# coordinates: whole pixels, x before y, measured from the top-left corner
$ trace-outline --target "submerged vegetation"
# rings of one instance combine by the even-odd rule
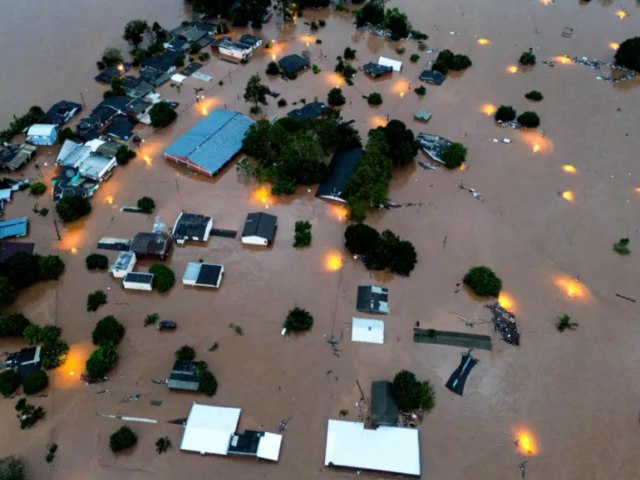
[[[472,62],[468,56],[461,54],[454,54],[451,50],[445,49],[440,52],[432,66],[432,70],[440,72],[444,75],[448,74],[449,70],[456,71],[462,71],[472,66]]]
[[[502,288],[502,281],[489,267],[483,266],[478,266],[470,269],[464,277],[463,282],[472,289],[475,294],[481,296],[498,297]]]

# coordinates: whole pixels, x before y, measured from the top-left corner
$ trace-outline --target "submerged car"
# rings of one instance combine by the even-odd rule
[[[177,327],[177,323],[174,321],[168,320],[164,320],[159,322],[158,327],[157,327],[159,331],[166,330],[175,330]]]

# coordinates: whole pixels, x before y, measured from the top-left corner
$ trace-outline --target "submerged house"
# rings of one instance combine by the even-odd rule
[[[180,52],[166,51],[160,56],[146,59],[141,62],[141,68],[139,76],[141,79],[149,83],[155,87],[157,87],[169,80],[171,76],[176,70],[176,58],[182,55]]]
[[[168,233],[162,232],[142,232],[137,234],[132,238],[130,247],[131,251],[135,253],[137,257],[144,258],[152,258],[162,260],[166,259],[171,250],[172,242],[172,238]]]
[[[386,288],[374,285],[358,286],[356,310],[366,313],[373,314],[387,315],[389,313],[388,294],[388,289]]]
[[[380,56],[378,62],[378,64],[383,66],[390,67],[395,72],[400,72],[402,68],[402,62],[398,60],[394,60],[386,57]]]
[[[29,373],[40,368],[41,362],[41,346],[36,346],[34,347],[30,347],[24,348],[18,352],[9,353],[5,361],[5,366],[6,368],[15,370],[22,382],[24,381]]]
[[[379,344],[384,344],[384,323],[382,320],[366,319],[352,317],[352,329],[351,342],[357,342]]]
[[[219,288],[224,272],[224,266],[220,264],[215,264],[199,262],[191,262],[188,263],[183,276],[183,284],[186,285],[200,287]]]
[[[244,137],[247,131],[254,121],[240,113],[231,111],[218,109],[203,119],[165,150],[164,155],[167,160],[186,167],[190,170],[211,177],[218,173],[241,150]]]
[[[306,59],[301,56],[296,54],[292,54],[281,58],[278,62],[278,64],[283,72],[290,74],[297,73],[303,70],[310,68],[310,62]]]
[[[60,126],[71,120],[76,114],[82,110],[82,105],[64,100],[54,104],[46,113],[46,118],[48,123]]]
[[[440,85],[445,81],[446,77],[445,75],[438,71],[432,70],[424,70],[421,74],[419,78],[420,80],[429,84],[436,85],[436,86]]]
[[[126,96],[134,99],[145,96],[150,93],[154,91],[154,86],[150,83],[141,78],[132,76],[125,76],[123,79],[123,87],[125,91]]]
[[[174,225],[172,232],[173,237],[178,244],[183,245],[188,240],[204,242],[208,240],[213,225],[213,221],[212,217],[203,215],[181,212]]]
[[[56,164],[64,167],[76,169],[78,175],[86,178],[98,184],[108,178],[116,165],[115,153],[111,154],[112,149],[110,150],[108,144],[114,142],[107,142],[96,139],[83,144],[85,145],[69,140],[65,141],[56,159]],[[117,149],[118,144],[114,147]]]
[[[422,151],[435,161],[439,163],[444,164],[442,157],[444,153],[452,144],[452,142],[446,138],[435,135],[423,133],[419,133],[416,137],[416,139],[419,144]]]
[[[321,182],[316,191],[316,197],[346,203],[347,200],[344,194],[349,180],[354,171],[355,171],[364,152],[360,147],[352,150],[341,151],[337,151],[333,156],[329,166],[329,173],[325,179]]]
[[[286,115],[291,118],[302,119],[316,119],[321,118],[327,115],[331,110],[328,106],[321,102],[312,102],[307,104],[300,108],[291,111]]]
[[[371,423],[374,428],[382,425],[391,426],[398,426],[398,407],[394,399],[392,391],[392,383],[388,381],[374,381],[371,386]]]
[[[176,361],[174,364],[167,382],[168,388],[172,390],[181,390],[197,392],[199,390],[200,376],[200,372],[195,361]]]
[[[50,146],[55,144],[58,133],[56,124],[35,124],[28,128],[26,135],[26,141],[34,145],[43,146]]]
[[[128,272],[124,277],[122,283],[123,288],[127,289],[149,291],[153,290],[153,284],[154,276],[152,273],[136,272]]]
[[[28,230],[28,217],[17,217],[17,218],[1,221],[0,222],[0,239],[15,237],[21,237],[26,235]]]
[[[390,74],[392,74],[393,70],[392,66],[386,65],[382,65],[377,63],[369,62],[363,66],[364,73],[373,78],[378,78]]]
[[[119,253],[119,254],[114,264],[110,266],[109,271],[113,276],[115,278],[124,278],[128,273],[132,272],[137,260],[134,252],[128,251],[123,251]]]
[[[249,213],[245,222],[241,240],[243,244],[254,245],[267,246],[273,243],[273,242],[277,228],[277,217],[263,212],[256,212],[252,213]]]
[[[81,119],[76,128],[76,133],[87,141],[98,137],[100,131],[108,125],[116,116],[126,114],[126,106],[132,101],[128,98],[123,96],[113,96],[105,99],[96,106],[88,116]]]
[[[9,144],[0,150],[0,169],[14,171],[20,168],[24,165],[36,154],[37,148],[36,146],[25,144]]]

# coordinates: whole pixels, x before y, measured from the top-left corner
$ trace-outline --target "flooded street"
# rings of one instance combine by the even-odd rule
[[[177,122],[159,131],[139,125],[136,130],[145,141],[136,159],[116,171],[91,200],[93,211],[87,218],[55,233],[51,192],[36,200],[26,192],[15,193],[4,217],[30,216],[29,237],[39,254],[58,253],[66,263],[66,272],[57,283],[39,284],[23,292],[10,311],[20,311],[37,324],[57,323],[71,347],[69,363],[52,374],[47,397],[29,400],[47,410],[46,419],[30,430],[19,430],[12,400],[0,400],[0,456],[16,453],[26,458],[30,479],[141,479],[206,478],[299,480],[355,478],[357,472],[323,467],[327,420],[347,409],[349,420],[358,420],[359,381],[367,394],[372,380],[389,379],[404,367],[435,384],[437,405],[420,426],[422,478],[432,480],[519,478],[518,464],[528,458],[528,479],[635,479],[640,468],[638,454],[640,402],[637,305],[615,296],[640,297],[638,216],[640,177],[636,146],[640,133],[640,80],[614,85],[594,78],[602,73],[558,58],[568,54],[613,62],[611,45],[638,34],[640,4],[632,0],[588,3],[490,0],[486,2],[396,0],[389,3],[407,12],[414,26],[428,34],[428,47],[468,54],[474,66],[419,97],[414,92],[420,73],[438,53],[419,52],[413,41],[391,42],[354,29],[350,15],[326,10],[308,12],[293,25],[282,26],[274,17],[259,34],[275,46],[261,50],[245,65],[231,65],[212,56],[201,71],[215,78],[208,84],[189,77],[179,91],[167,83],[157,90],[179,104]],[[464,143],[469,151],[464,171],[425,170],[416,165],[395,171],[389,195],[393,202],[419,205],[371,214],[366,222],[380,230],[389,228],[415,244],[419,261],[410,278],[371,274],[343,249],[344,212],[314,197],[315,186],[284,198],[265,197],[231,165],[210,181],[167,163],[161,151],[215,108],[250,112],[242,98],[248,78],[256,73],[289,104],[281,109],[271,97],[263,115],[268,119],[284,116],[300,99],[325,101],[329,88],[341,86],[347,99],[341,117],[354,121],[364,140],[369,129],[397,117],[416,133],[426,132]],[[61,99],[78,101],[81,91],[90,111],[106,88],[95,82],[95,62],[107,45],[127,49],[121,37],[125,22],[141,17],[172,29],[185,18],[184,3],[177,0],[22,2],[1,1],[0,42],[6,46],[0,77],[0,125],[37,103],[44,108]],[[155,215],[171,227],[181,210],[214,216],[214,228],[241,230],[247,212],[265,210],[279,216],[275,246],[264,250],[243,247],[239,240],[212,237],[206,245],[176,246],[166,264],[176,272],[176,285],[167,293],[126,291],[107,273],[86,271],[85,260],[102,236],[127,238],[152,228]],[[204,457],[178,451],[183,428],[166,421],[187,417],[192,402],[243,408],[239,428],[276,431],[281,419],[291,417],[278,464],[233,457]],[[489,310],[456,285],[471,266],[490,265],[503,280],[504,300],[517,316],[522,337],[519,348],[501,342],[488,323]],[[443,387],[464,349],[412,342],[415,322],[421,327],[493,335],[493,352],[474,351],[479,361],[469,378],[463,398]],[[128,329],[119,349],[119,364],[106,383],[86,386],[80,379],[95,322],[106,315],[115,315]],[[385,345],[350,343],[357,286],[374,282],[390,288],[390,315],[385,320]],[[214,397],[173,392],[149,380],[169,376],[175,349],[189,343],[216,376],[220,387]],[[332,71],[345,46],[357,49],[357,68],[381,55],[404,61],[401,73],[373,82],[359,71],[350,88]],[[263,75],[270,60],[307,50],[322,72],[307,71],[293,82]],[[180,281],[187,263],[201,260],[226,266],[220,290],[186,288]],[[156,419],[158,424],[131,423],[140,440],[133,451],[115,457],[108,448],[108,438],[123,422],[100,415],[125,415]],[[527,132],[497,127],[489,113],[502,103],[540,114],[541,129]],[[286,314],[296,304],[315,315],[313,330],[301,336],[279,336]],[[58,147],[41,147],[36,160],[18,174],[50,182]],[[294,222],[307,219],[313,224],[311,248],[292,248]],[[143,326],[146,315],[156,312],[180,324],[174,333]],[[156,199],[154,215],[119,212],[145,195]],[[108,303],[93,314],[85,312],[86,294],[99,289],[108,293]],[[553,321],[565,313],[580,325],[575,332],[558,333]],[[537,66],[509,71],[528,47],[537,55]],[[623,258],[611,250],[613,242],[628,236],[632,254]],[[155,454],[155,440],[167,434],[174,446],[165,456]],[[54,464],[44,463],[47,443],[60,445]],[[381,92],[384,104],[371,108],[361,96]],[[434,113],[428,125],[412,119],[418,108]],[[536,445],[528,455],[518,450],[524,434]],[[523,95],[533,89],[543,92],[543,102],[531,103]],[[328,24],[314,33],[303,22],[323,18]],[[19,342],[0,339],[1,352],[19,349]],[[52,211],[44,218],[31,213],[35,203]],[[205,88],[205,98],[196,104],[193,88]],[[339,357],[325,341],[339,338]],[[391,477],[363,471],[361,477],[374,479]],[[120,402],[133,393],[142,395],[135,403]],[[135,269],[144,272],[153,262],[141,261]],[[237,335],[229,325],[241,325],[244,335]],[[412,52],[421,54],[418,63],[408,61]],[[461,184],[482,194],[477,200]],[[101,251],[113,262],[118,252]],[[510,137],[510,145],[491,141]]]

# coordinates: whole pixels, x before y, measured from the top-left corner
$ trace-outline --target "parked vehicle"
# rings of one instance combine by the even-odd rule
[[[157,327],[159,331],[166,330],[174,330],[177,328],[177,324],[175,321],[167,320],[163,320],[158,323],[158,327]]]

